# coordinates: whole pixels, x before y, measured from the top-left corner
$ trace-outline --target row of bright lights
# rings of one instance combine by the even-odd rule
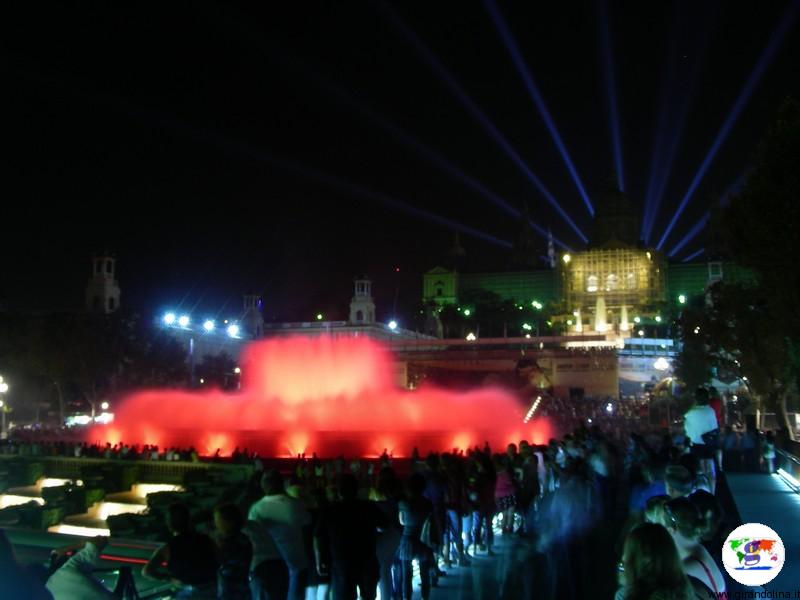
[[[164,325],[171,326],[177,325],[183,328],[187,328],[191,322],[190,316],[186,315],[177,316],[175,313],[169,312],[164,315],[163,320]],[[226,329],[227,334],[231,337],[238,337],[240,330],[239,326],[235,324],[229,324]],[[213,320],[207,319],[209,320],[204,321],[202,327],[205,332],[210,333],[217,327]]]
[[[542,399],[541,396],[537,396],[536,400],[529,410],[525,417],[523,421],[527,424],[534,416],[537,409]]]

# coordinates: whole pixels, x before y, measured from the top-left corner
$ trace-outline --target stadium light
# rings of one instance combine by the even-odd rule
[[[211,332],[215,328],[215,324],[214,321],[209,319],[210,320],[206,320],[203,324],[203,327],[206,332]]]
[[[174,324],[176,320],[176,316],[173,312],[168,312],[163,316],[163,320],[164,324],[170,326]]]
[[[393,331],[394,331],[397,329],[398,325],[396,321],[395,320],[391,320],[388,324],[388,328]]]
[[[181,315],[178,319],[178,323],[180,327],[184,327],[184,328],[188,326],[190,322],[190,317],[187,315]]]
[[[232,324],[227,327],[227,332],[230,337],[238,337],[240,330],[239,326],[235,324]]]

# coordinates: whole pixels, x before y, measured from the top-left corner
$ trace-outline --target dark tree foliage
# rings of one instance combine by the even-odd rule
[[[236,365],[235,359],[224,353],[216,355],[205,355],[200,363],[196,367],[195,377],[198,382],[202,380],[202,385],[217,387],[221,389],[231,389],[235,387],[237,379],[234,372]]]
[[[717,230],[712,232],[729,262],[747,270],[752,276],[749,281],[718,283],[710,289],[704,302],[685,309],[681,320],[683,348],[678,364],[678,374],[689,384],[700,383],[713,369],[730,371],[746,377],[752,390],[765,401],[767,408],[777,411],[790,434],[786,404],[796,398],[800,373],[800,202],[800,104],[788,99],[782,107],[777,120],[759,147],[743,188],[715,220]]]
[[[95,406],[104,399],[111,399],[129,390],[144,387],[181,385],[187,378],[186,353],[177,341],[167,336],[148,319],[121,311],[108,316],[82,313],[52,313],[43,315],[13,314],[0,314],[0,362],[3,366],[5,376],[16,383],[12,403],[20,418],[30,418],[42,408],[52,404],[62,422],[67,406],[76,404]]]

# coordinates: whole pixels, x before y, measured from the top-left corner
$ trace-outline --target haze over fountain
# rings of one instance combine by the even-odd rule
[[[225,456],[238,446],[268,456],[288,456],[316,452],[319,457],[340,455],[376,456],[386,449],[395,456],[409,456],[415,446],[421,452],[463,449],[488,442],[497,450],[522,439],[544,444],[551,434],[548,422],[539,419],[523,424],[525,408],[513,394],[498,388],[482,388],[462,393],[424,385],[412,392],[396,387],[392,380],[392,356],[386,348],[367,338],[291,337],[252,342],[242,356],[242,390],[232,393],[215,390],[143,390],[123,398],[112,425],[94,428],[90,437],[101,442],[194,447],[202,454],[212,454],[218,447]]]

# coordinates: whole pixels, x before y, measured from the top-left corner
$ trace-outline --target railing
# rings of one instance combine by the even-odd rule
[[[792,454],[782,450],[776,450],[776,463],[777,473],[796,493],[800,493],[800,459]]]

